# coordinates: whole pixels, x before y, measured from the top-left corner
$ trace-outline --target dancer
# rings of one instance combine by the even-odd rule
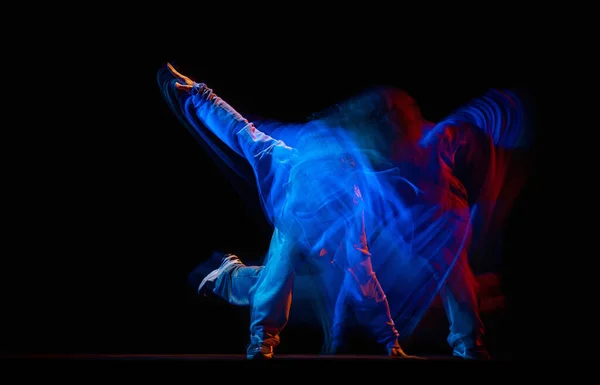
[[[506,186],[508,156],[503,155],[503,149],[515,146],[520,132],[520,105],[518,99],[498,91],[493,91],[458,110],[448,118],[436,125],[423,119],[415,101],[405,92],[387,87],[365,93],[316,116],[315,121],[328,128],[325,133],[341,126],[352,135],[352,143],[363,152],[374,169],[386,169],[393,163],[396,172],[385,172],[385,180],[395,187],[392,194],[388,189],[375,200],[395,201],[393,205],[371,205],[368,210],[369,226],[368,249],[374,256],[375,270],[388,296],[394,318],[404,338],[410,335],[436,294],[440,293],[451,325],[448,341],[455,355],[468,359],[489,359],[482,342],[483,330],[475,294],[476,283],[467,260],[467,252],[472,239],[471,224],[475,220],[483,235],[491,220],[501,187]],[[236,257],[228,256],[222,267],[205,282],[214,281],[216,294],[222,287],[233,288],[232,281],[251,282],[262,274],[263,267],[244,267]],[[332,291],[335,310],[329,308],[333,338],[330,342],[332,351],[339,344],[347,307],[344,294]],[[301,129],[278,125],[258,125],[265,132],[296,140]],[[242,294],[221,295],[231,303],[243,305],[250,302],[250,289],[244,289]],[[322,256],[327,255],[327,247],[311,250]],[[285,178],[270,177],[273,182],[285,183]],[[518,191],[517,184],[512,184],[512,191]],[[506,203],[514,197],[504,195]],[[484,238],[478,234],[477,240]]]

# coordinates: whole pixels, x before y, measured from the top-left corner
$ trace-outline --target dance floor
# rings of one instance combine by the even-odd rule
[[[180,360],[203,361],[246,361],[246,356],[242,354],[89,354],[84,353],[80,354],[25,354],[4,356],[4,359],[15,360],[160,360]],[[312,360],[334,361],[345,360],[386,360],[399,361],[383,355],[329,355],[307,354],[277,354],[275,361]],[[463,361],[456,357],[440,355],[430,355],[428,356],[420,356],[427,360],[444,361]]]

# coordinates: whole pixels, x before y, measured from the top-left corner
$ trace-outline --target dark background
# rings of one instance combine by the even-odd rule
[[[73,51],[65,63],[32,58],[26,64],[32,75],[47,79],[21,102],[20,118],[28,128],[20,132],[19,155],[13,158],[9,225],[6,267],[3,271],[5,290],[3,351],[17,353],[46,352],[169,353],[241,353],[247,341],[248,318],[247,309],[232,308],[217,301],[199,301],[186,286],[186,275],[215,249],[237,253],[246,261],[258,260],[267,248],[270,234],[267,223],[237,195],[230,183],[170,111],[162,99],[156,81],[156,71],[169,60],[184,74],[206,83],[239,111],[284,120],[300,119],[371,85],[390,84],[404,88],[418,100],[425,118],[435,121],[491,87],[516,87],[528,92],[536,124],[544,107],[535,47],[524,37],[509,37],[504,45],[518,53],[504,54],[501,38],[495,51],[460,51],[460,38],[418,48],[395,49],[403,41],[390,39],[369,44],[333,45],[331,38],[281,43],[245,37],[226,47],[216,44],[175,47],[167,40],[126,36],[112,49]],[[543,220],[537,215],[539,168],[537,164],[509,219],[504,244],[504,290],[511,304],[506,347],[527,355],[534,341],[546,340],[540,331],[550,329],[537,301],[544,289],[535,281],[543,275],[537,264],[542,253],[536,251]],[[319,349],[318,329],[306,335],[306,325],[292,324],[284,333],[283,351],[311,351]],[[541,131],[536,128],[535,154],[541,146]]]

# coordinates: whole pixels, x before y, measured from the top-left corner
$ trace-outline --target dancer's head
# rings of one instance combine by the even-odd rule
[[[416,102],[406,91],[390,86],[380,86],[371,88],[361,93],[312,116],[313,120],[320,122],[333,131],[344,131],[352,140],[361,153],[365,155],[375,168],[385,165],[387,160],[391,158],[393,144],[407,141],[416,142],[421,136],[424,123],[420,110]]]
[[[423,121],[421,112],[415,99],[402,89],[390,86],[377,86],[369,89],[357,95],[313,115],[312,118],[319,120],[332,127],[343,127],[352,131],[373,133],[374,132],[403,137],[413,137],[421,132]]]

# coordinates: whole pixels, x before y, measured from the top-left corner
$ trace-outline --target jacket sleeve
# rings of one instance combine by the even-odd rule
[[[201,122],[222,141],[235,152],[244,157],[254,166],[259,161],[267,157],[272,157],[274,161],[281,163],[287,163],[294,154],[294,150],[285,144],[282,140],[278,140],[258,130],[252,122],[250,122],[203,83],[195,83],[192,90],[191,103],[194,113]]]

